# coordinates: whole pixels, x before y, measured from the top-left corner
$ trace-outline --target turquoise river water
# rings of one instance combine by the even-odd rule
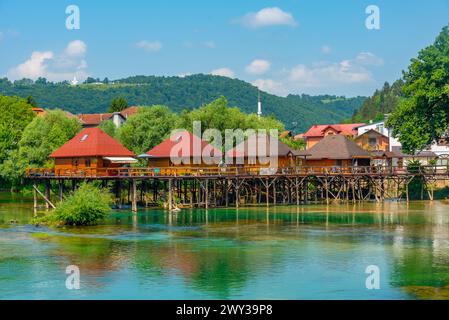
[[[449,202],[387,203],[383,204],[369,203],[353,205],[314,205],[295,207],[229,209],[199,210],[186,210],[174,215],[158,210],[147,210],[135,215],[126,210],[112,212],[109,218],[99,226],[82,228],[49,229],[28,224],[33,216],[31,199],[0,193],[0,299],[449,299]],[[66,268],[71,264],[80,269],[80,290],[66,289]],[[368,290],[366,284],[368,266],[378,266],[380,290]]]

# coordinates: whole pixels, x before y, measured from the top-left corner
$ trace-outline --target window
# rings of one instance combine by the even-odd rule
[[[375,147],[377,146],[377,139],[375,138],[369,138],[369,146],[374,148]]]
[[[77,167],[78,167],[79,162],[78,159],[72,159],[72,166]]]
[[[336,165],[340,167],[343,165],[343,161],[341,160],[336,160]]]
[[[86,134],[81,138],[81,142],[83,142],[88,138],[88,134]]]
[[[85,162],[85,166],[89,168],[91,167],[91,160],[90,159],[86,159]]]

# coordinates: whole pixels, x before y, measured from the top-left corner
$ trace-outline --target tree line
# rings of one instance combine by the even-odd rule
[[[255,86],[240,80],[217,76],[199,74],[185,77],[136,76],[112,81],[108,80],[90,79],[85,83],[74,86],[67,82],[56,83],[50,82],[43,78],[33,81],[29,79],[16,80],[12,82],[5,78],[0,79],[0,94],[25,98],[29,96],[33,96],[38,105],[45,108],[58,108],[69,111],[75,114],[86,113],[103,113],[107,111],[111,100],[117,97],[124,97],[130,105],[166,105],[172,112],[180,113],[185,109],[190,110],[208,104],[222,96],[226,96],[231,105],[236,105],[244,112],[249,114],[257,111],[258,90]],[[361,106],[366,97],[347,98],[329,95],[314,96],[304,95],[290,95],[286,97],[281,97],[261,92],[264,115],[273,115],[285,124],[287,128],[302,133],[315,123],[335,123],[352,116],[353,112]]]
[[[19,190],[26,168],[49,168],[54,167],[49,155],[67,142],[83,129],[77,118],[69,117],[65,111],[59,110],[48,110],[44,116],[37,117],[32,110],[32,106],[28,100],[15,97],[0,96],[0,182]],[[146,152],[167,138],[174,129],[183,128],[191,131],[193,121],[201,121],[202,130],[213,128],[221,130],[230,129],[276,129],[280,131],[284,130],[283,123],[271,116],[259,118],[256,114],[246,114],[236,107],[231,107],[225,97],[221,97],[211,103],[191,111],[185,110],[177,115],[166,106],[159,105],[147,107],[139,107],[137,113],[129,118],[118,130],[111,121],[104,121],[99,127],[119,141],[126,147],[138,155]],[[284,141],[294,148],[301,148],[302,144],[289,139],[284,139]],[[118,98],[111,103],[111,107],[117,107],[117,101],[122,100]],[[126,107],[126,101],[121,101],[121,108]]]

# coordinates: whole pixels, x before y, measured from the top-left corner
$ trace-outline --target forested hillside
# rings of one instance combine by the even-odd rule
[[[391,85],[387,81],[381,90],[376,90],[373,96],[369,98],[365,101],[360,109],[356,111],[352,119],[353,122],[366,122],[370,120],[378,121],[384,119],[384,114],[389,114],[395,111],[401,100],[403,96],[402,91],[403,84],[404,84],[402,80],[398,80]]]
[[[137,76],[110,82],[85,84],[73,86],[67,83],[51,83],[42,78],[35,82],[28,80],[23,80],[11,82],[7,79],[0,79],[0,94],[11,96],[16,95],[22,97],[32,96],[39,106],[46,108],[61,108],[76,114],[106,112],[111,101],[116,97],[123,96],[130,105],[167,105],[172,111],[179,112],[185,109],[193,109],[211,102],[223,95],[227,98],[231,106],[236,106],[247,113],[256,113],[257,106],[258,89],[252,85],[240,80],[200,74],[184,77]],[[335,123],[351,117],[356,109],[360,108],[366,98],[362,97],[351,98],[328,96],[291,95],[287,97],[281,97],[261,92],[264,115],[274,115],[284,123],[287,128],[302,132],[315,123]]]

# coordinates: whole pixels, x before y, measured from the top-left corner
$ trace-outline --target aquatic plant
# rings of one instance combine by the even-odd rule
[[[34,223],[39,224],[61,225],[82,226],[95,225],[108,214],[111,210],[112,197],[110,193],[102,190],[91,184],[84,183],[64,201],[60,203],[52,213],[42,218],[34,220]]]

